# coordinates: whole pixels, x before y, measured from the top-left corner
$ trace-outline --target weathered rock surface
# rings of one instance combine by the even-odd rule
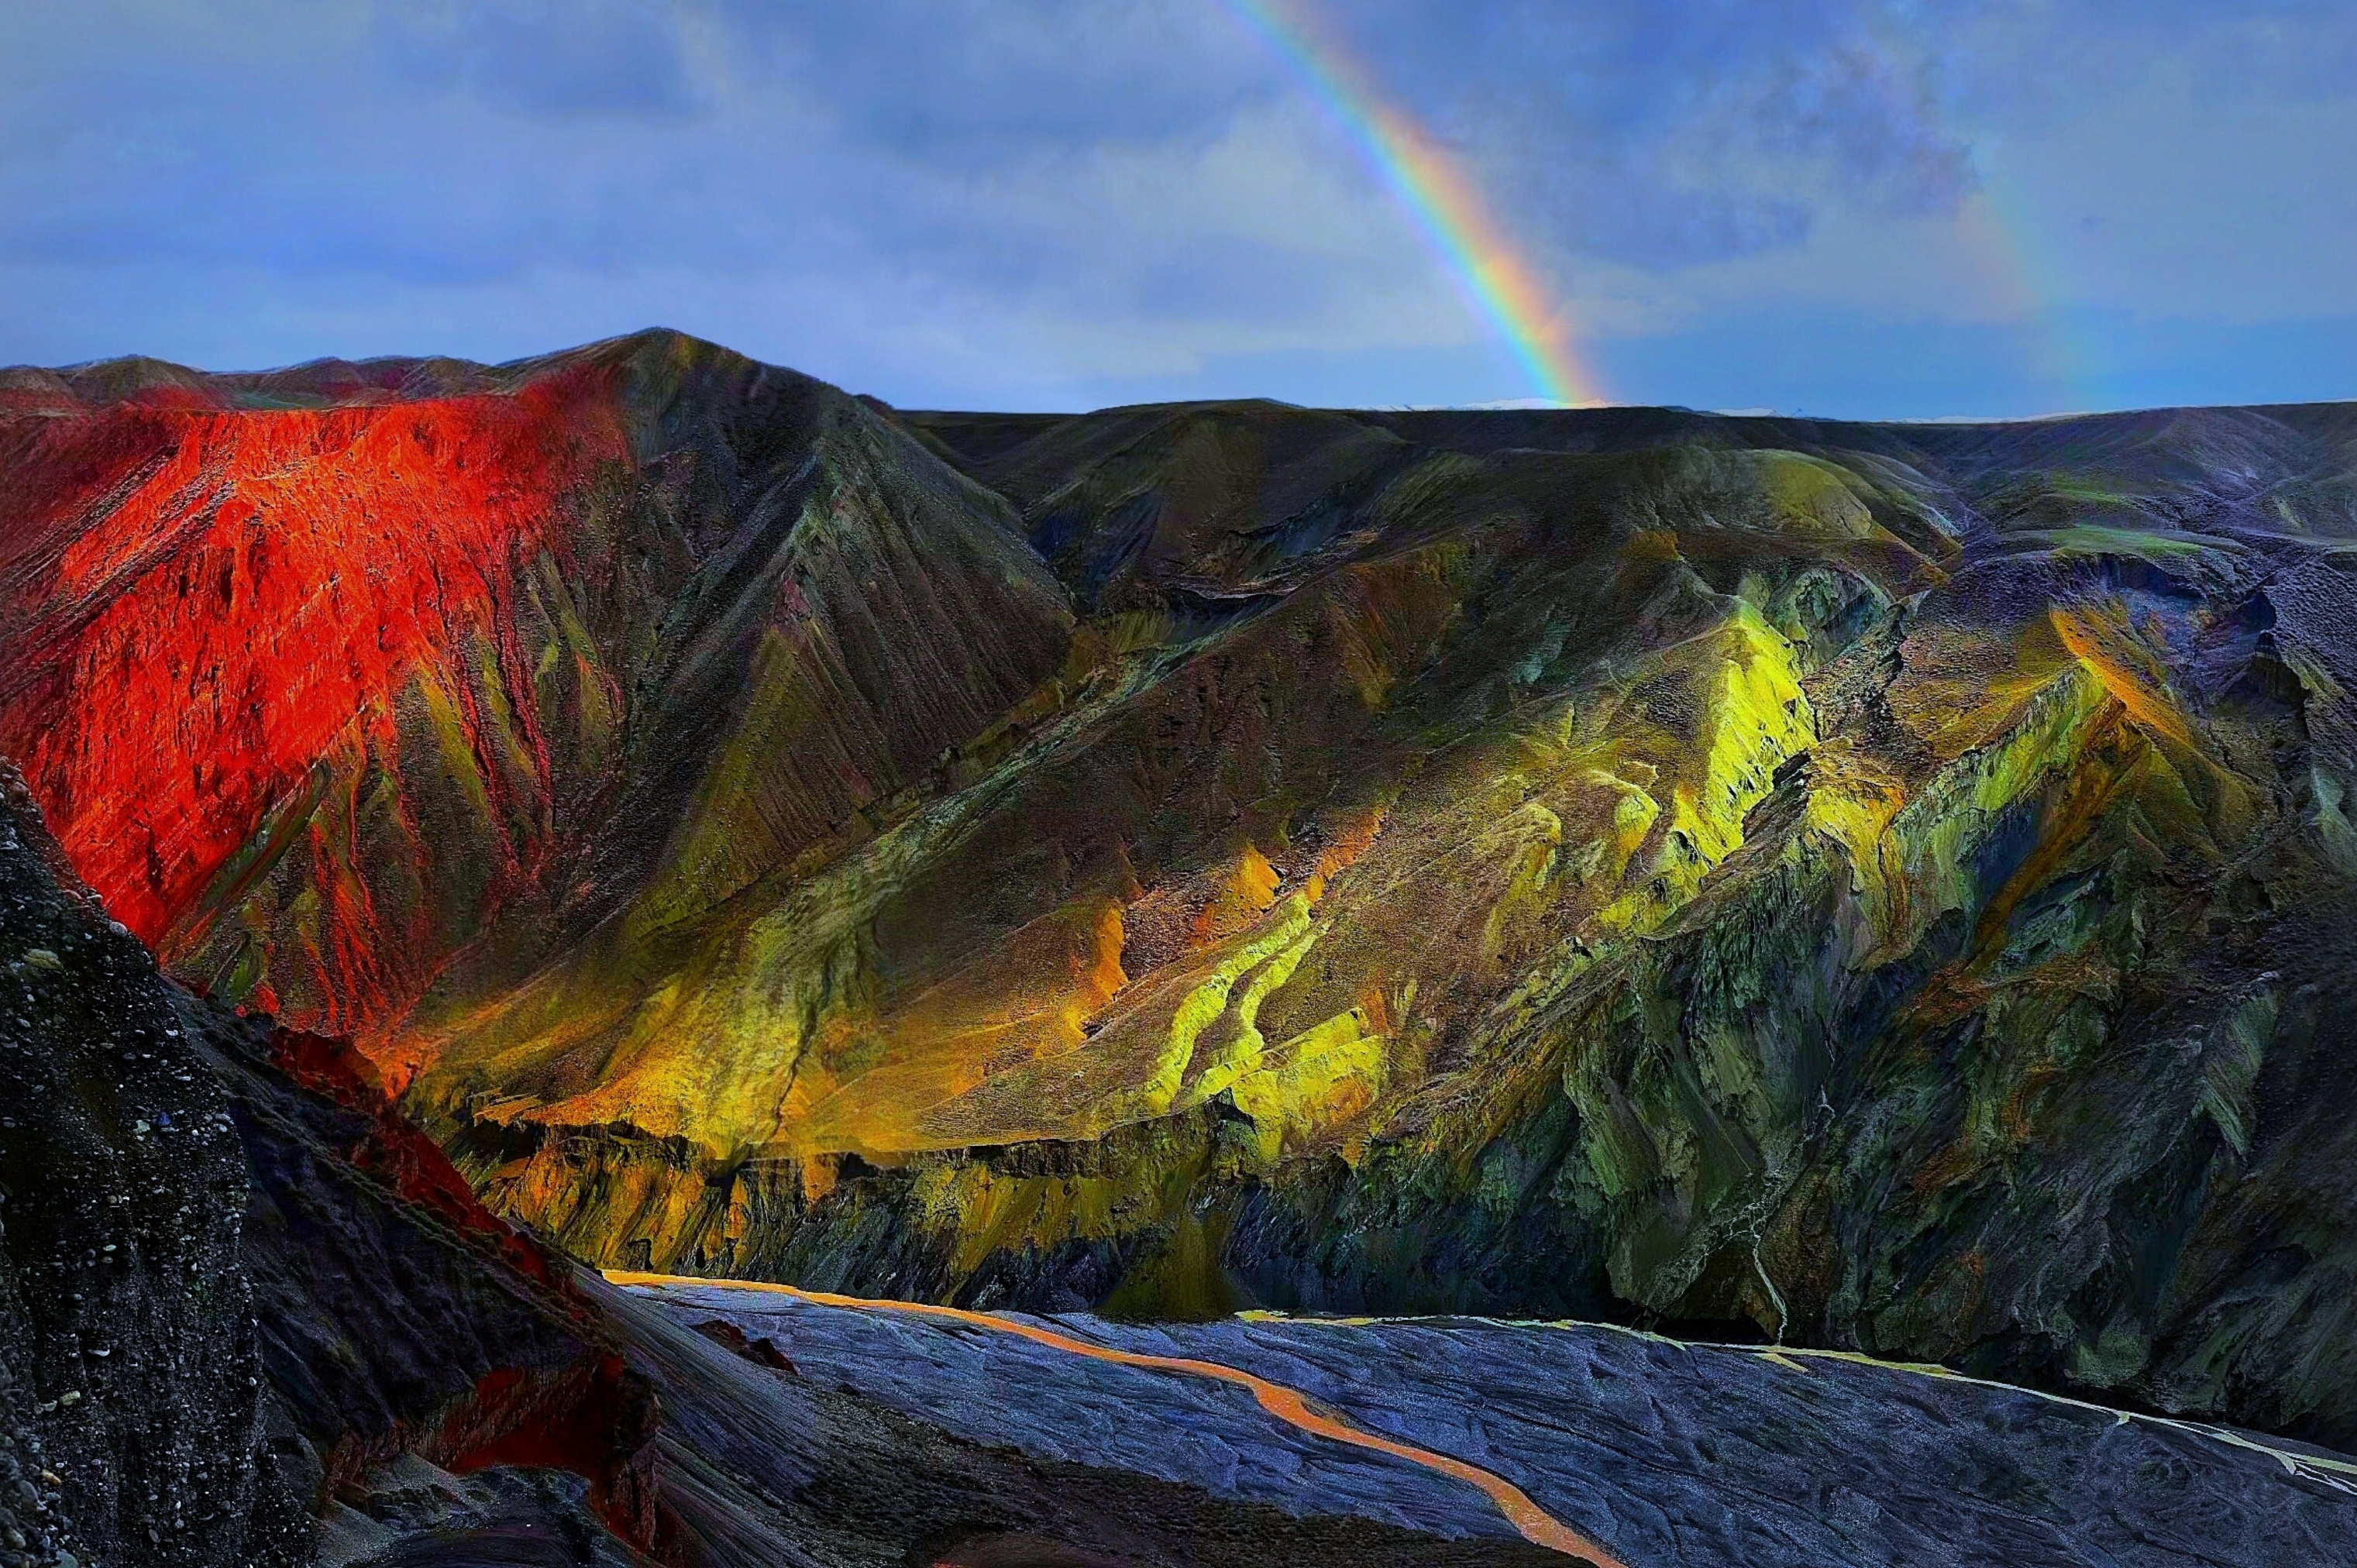
[[[780,1373],[714,1343],[686,1317],[624,1292],[606,1303],[631,1336],[634,1363],[662,1389],[669,1416],[662,1439],[668,1500],[677,1511],[683,1544],[717,1563],[892,1568],[909,1562],[967,1563],[973,1568],[1088,1568],[1096,1564],[1420,1564],[1541,1568],[1567,1559],[1514,1538],[1459,1539],[1356,1516],[1340,1498],[1287,1508],[1239,1497],[1232,1489],[1170,1480],[1161,1468],[1127,1472],[1105,1454],[1084,1463],[974,1435],[965,1423],[905,1412],[857,1383]],[[1104,1396],[1085,1394],[1072,1414],[1082,1420]],[[1170,1444],[1189,1441],[1183,1428],[1161,1428]]]
[[[7,1194],[0,1277],[0,1359],[12,1391],[10,1482],[55,1476],[1,1531],[17,1530],[40,1563],[205,1564],[307,1563],[316,1556],[314,1513],[367,1495],[372,1473],[394,1460],[468,1469],[519,1462],[569,1466],[587,1501],[576,1522],[592,1536],[653,1540],[655,1511],[643,1462],[648,1391],[626,1373],[614,1334],[538,1251],[481,1208],[435,1148],[356,1079],[339,1084],[341,1101],[299,1087],[271,1063],[273,1055],[325,1086],[338,1062],[324,1042],[296,1042],[165,982],[143,947],[70,880],[14,770],[0,765],[0,918],[15,993],[0,1035],[0,1181]]]
[[[272,1455],[254,1294],[243,1261],[248,1176],[227,1090],[200,1062],[188,1016],[135,937],[110,922],[93,897],[59,887],[58,855],[13,768],[0,770],[0,1551],[38,1563],[296,1564],[307,1560],[310,1532],[299,1485]]]

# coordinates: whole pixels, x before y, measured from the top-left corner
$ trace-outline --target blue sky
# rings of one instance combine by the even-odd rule
[[[0,8],[0,362],[62,363],[136,351],[220,369],[402,351],[502,360],[655,324],[675,326],[908,406],[1057,408],[1214,394],[1380,406],[1511,401],[1533,390],[1416,228],[1302,81],[1221,0],[14,0]],[[1480,188],[1618,400],[1867,416],[2007,415],[2155,403],[2357,398],[2357,5],[2291,0],[1301,0]]]

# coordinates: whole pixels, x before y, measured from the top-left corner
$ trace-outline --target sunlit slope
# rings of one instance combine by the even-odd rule
[[[651,334],[500,371],[402,361],[220,379],[137,364],[10,382],[15,412],[0,416],[0,550],[5,550],[0,742],[20,759],[78,866],[178,972],[307,1027],[350,1033],[406,1070],[416,1059],[398,1022],[435,983],[498,991],[628,902],[665,914],[705,908],[821,843],[856,833],[859,811],[918,779],[1062,661],[1070,620],[1060,587],[1007,532],[1005,503],[957,477],[866,407],[825,386],[673,335]]]
[[[1840,426],[1647,411],[1356,415],[1236,403],[1073,416],[901,415],[687,340],[654,335],[522,367],[340,367],[261,382],[144,367],[8,380],[9,508],[6,736],[108,893],[186,974],[312,1025],[357,1032],[491,1204],[598,1262],[989,1304],[1188,1314],[1263,1304],[1744,1322],[1794,1341],[1930,1358],[2328,1435],[2357,1434],[2350,1062],[2357,678],[2357,422],[2342,408],[2181,412],[2018,426]],[[355,432],[339,469],[304,448],[199,462],[176,419],[240,441],[297,415]],[[115,615],[211,629],[130,677]],[[299,491],[350,556],[276,554]],[[170,854],[129,856],[97,813],[98,778]],[[166,430],[112,468],[70,455],[117,427]],[[117,551],[113,575],[61,574],[59,551]],[[154,763],[129,761],[161,712],[173,742]],[[211,595],[231,542],[263,563]],[[491,434],[411,438],[429,413]]]
[[[1806,640],[1793,595],[1886,597],[1939,569],[1867,517],[1764,507],[1705,545],[1760,602],[1714,589],[1680,553],[1674,530],[1624,528],[1608,504],[1661,482],[1663,459],[1550,458],[1487,467],[1442,456],[1405,471],[1348,544],[1252,611],[1114,612],[1085,622],[1066,669],[955,762],[963,780],[833,863],[737,898],[694,927],[620,921],[494,1009],[459,1018],[420,1095],[481,1118],[629,1127],[699,1146],[706,1157],[898,1154],[1044,1137],[1091,1138],[1227,1096],[1258,1111],[1268,1155],[1354,1122],[1430,1049],[1448,1050],[1538,950],[1574,932],[1649,929],[1740,836],[1740,813],[1811,733],[1799,651],[1770,617]],[[1570,898],[1544,897],[1555,843],[1581,869]],[[1576,704],[1564,674],[1602,661],[1616,671]],[[1800,458],[1713,460],[1738,483]]]
[[[2339,1330],[2352,1153],[2318,1086],[2338,1070],[2351,869],[2344,515],[2316,432],[2261,419],[2273,456],[2212,432],[2197,462],[2169,427],[2088,432],[2085,470],[2004,469],[1991,432],[1767,431],[1786,446],[1749,450],[1727,427],[1590,433],[1584,450],[1447,450],[1420,433],[1240,404],[1043,424],[968,465],[1009,495],[1083,609],[1070,660],[869,844],[684,931],[562,965],[463,1029],[422,1091],[497,1200],[601,1257],[975,1300],[1202,1311],[1243,1301],[1746,1318],[1794,1338],[1935,1356],[2339,1431],[2352,1406]],[[731,1042],[683,1069],[678,1037]]]

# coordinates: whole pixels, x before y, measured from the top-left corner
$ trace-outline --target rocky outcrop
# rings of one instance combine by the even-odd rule
[[[0,1347],[11,1399],[12,1521],[33,1562],[307,1564],[316,1558],[314,1514],[366,1493],[371,1474],[405,1455],[455,1471],[519,1464],[571,1470],[587,1486],[584,1505],[624,1539],[650,1546],[658,1529],[645,1455],[650,1394],[625,1369],[615,1337],[542,1252],[479,1207],[437,1151],[356,1079],[337,1082],[338,1053],[280,1035],[275,1052],[314,1087],[301,1088],[272,1065],[272,1030],[171,986],[138,943],[71,881],[13,769],[0,774],[0,910],[16,995],[0,1045],[8,1081],[0,1101],[0,1180],[6,1191]]]
[[[135,937],[109,920],[93,897],[59,887],[60,859],[12,768],[0,773],[0,951],[6,955],[5,1004],[0,1012],[0,1380],[7,1383],[0,1541],[20,1562],[91,1563],[293,1564],[307,1561],[310,1531],[299,1479],[273,1460],[265,1435],[269,1414],[254,1294],[243,1259],[247,1172],[227,1090],[200,1064],[189,1021]]]

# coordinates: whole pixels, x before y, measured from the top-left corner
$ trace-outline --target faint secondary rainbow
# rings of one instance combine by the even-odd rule
[[[2044,241],[2050,231],[2040,223],[2018,180],[1977,154],[1973,159],[1981,188],[1967,195],[1956,209],[1954,232],[1961,254],[1979,270],[1991,293],[1988,302],[2019,328],[2020,368],[2038,395],[2053,400],[2048,413],[2067,413],[2101,406],[2103,400],[2092,392],[2097,358],[2073,329],[2060,303],[2068,294],[2059,259]],[[1937,54],[1937,45],[1902,24],[1900,15],[1888,10],[1868,20],[1864,37],[1876,64],[1894,81],[1904,81],[1914,73],[1914,62]],[[1969,145],[1971,138],[1948,123],[1939,98],[1926,94],[1919,102],[1937,135],[1950,143]]]
[[[1387,104],[1347,52],[1286,0],[1222,0],[1231,12],[1284,59],[1333,117],[1361,146],[1374,169],[1405,207],[1464,288],[1477,310],[1491,322],[1544,398],[1573,405],[1608,403],[1598,378],[1576,353],[1566,323],[1531,269],[1490,216],[1479,193],[1414,122]]]

